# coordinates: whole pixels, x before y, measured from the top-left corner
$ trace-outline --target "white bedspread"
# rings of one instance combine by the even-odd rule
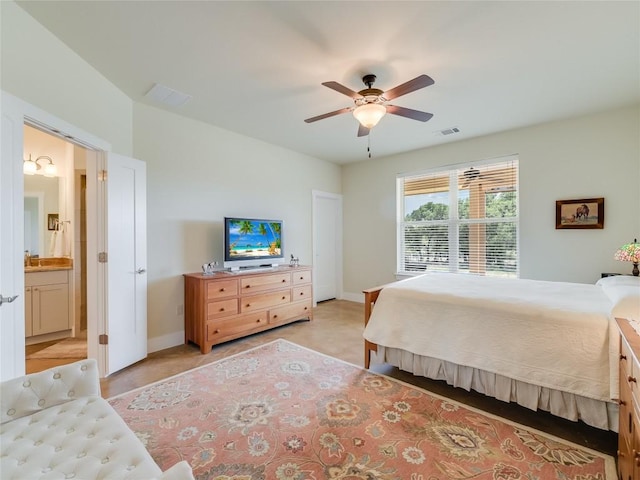
[[[614,319],[610,316],[611,302],[598,285],[434,273],[401,281],[384,288],[379,295],[363,337],[374,343],[489,371],[536,385],[557,389],[608,402],[618,396],[618,332]]]

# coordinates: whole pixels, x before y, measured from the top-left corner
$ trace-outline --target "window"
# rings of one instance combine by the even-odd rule
[[[508,157],[486,163],[435,170],[419,174],[403,175],[398,177],[398,272],[413,274],[428,271],[438,271],[484,275],[518,277],[518,158]]]

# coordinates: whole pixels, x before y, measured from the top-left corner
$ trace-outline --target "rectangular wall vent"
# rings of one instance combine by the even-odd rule
[[[178,91],[157,83],[146,93],[145,97],[146,97],[169,106],[176,107],[183,105],[192,98],[192,96]]]
[[[460,133],[460,131],[458,127],[449,127],[451,128],[444,129],[436,132],[437,135],[442,136],[446,136]]]

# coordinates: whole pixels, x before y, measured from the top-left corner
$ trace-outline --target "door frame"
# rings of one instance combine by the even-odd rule
[[[4,91],[0,91],[2,102],[11,102],[21,114],[22,120],[22,125],[27,124],[52,135],[60,137],[68,142],[77,144],[96,154],[98,158],[106,158],[107,153],[111,151],[111,144],[59,118]],[[104,308],[106,294],[104,281],[96,275],[93,280],[97,286],[96,291],[96,301],[91,303],[87,302],[88,354],[89,358],[97,358],[100,376],[104,376],[107,370],[104,355],[98,355],[99,348],[97,331],[98,325],[98,317],[104,318],[106,313]],[[12,268],[15,285],[23,294],[24,290],[24,275],[23,260],[21,255],[14,255]],[[13,197],[22,199],[24,195],[24,185],[22,167],[20,163],[13,172]],[[22,232],[24,228],[24,214],[20,209],[24,210],[24,200],[14,204],[14,227],[18,232]],[[24,375],[24,353],[26,341],[23,334],[21,339],[15,338],[17,349],[22,345],[22,373],[17,365],[13,376]],[[100,208],[101,204],[96,198],[91,201],[87,197],[87,218],[97,218],[98,211],[89,209],[89,203],[95,209]],[[20,245],[14,245],[14,251],[23,252],[23,234],[14,236]],[[88,231],[88,247],[100,238],[101,226],[96,224],[97,237],[92,240]],[[24,307],[15,321],[24,323]],[[91,271],[88,267],[93,262],[87,262],[87,279],[89,283]],[[96,176],[92,180],[87,175],[87,185],[91,182],[98,182]],[[22,152],[19,159],[16,155],[15,164],[23,161]],[[88,157],[88,167],[91,162]]]
[[[316,284],[316,273],[317,267],[315,263],[317,248],[316,233],[320,227],[318,224],[317,203],[319,199],[330,200],[337,202],[337,206],[336,237],[335,280],[336,290],[336,299],[343,299],[343,244],[342,240],[343,232],[343,199],[342,195],[333,193],[316,190],[312,190],[312,256],[314,265],[313,272],[313,283]],[[314,308],[317,303],[314,296],[313,303]]]

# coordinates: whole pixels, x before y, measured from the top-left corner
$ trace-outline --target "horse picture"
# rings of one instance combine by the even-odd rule
[[[591,199],[569,200],[560,200],[556,201],[556,229],[569,228],[594,228],[599,229],[603,228],[604,220],[604,198],[595,198]]]

